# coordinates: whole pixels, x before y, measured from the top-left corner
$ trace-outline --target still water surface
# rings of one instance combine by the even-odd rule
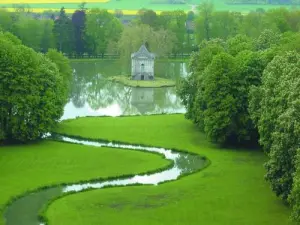
[[[96,62],[76,62],[72,63],[74,75],[72,86],[72,90],[69,102],[66,104],[64,114],[62,119],[68,119],[85,116],[111,116],[149,114],[172,113],[184,113],[185,109],[177,95],[174,87],[164,88],[133,88],[124,86],[124,85],[107,81],[106,78],[110,76],[120,75],[126,75],[130,74],[130,70],[129,66],[125,66],[120,60],[104,60]],[[188,73],[186,63],[182,62],[156,62],[155,67],[155,74],[160,77],[177,80],[181,77],[187,76]]]

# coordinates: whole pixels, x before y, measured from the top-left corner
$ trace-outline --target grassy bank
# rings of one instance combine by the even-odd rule
[[[205,155],[211,160],[212,164],[205,170],[190,176],[185,177],[180,180],[156,186],[146,186],[115,188],[91,191],[69,196],[54,202],[46,212],[51,225],[104,224],[109,225],[122,224],[127,225],[136,224],[159,225],[163,224],[190,225],[197,225],[201,224],[212,225],[289,225],[289,216],[290,210],[276,198],[263,178],[265,172],[263,166],[266,158],[262,152],[258,151],[227,149],[221,149],[207,142],[205,138],[189,121],[185,120],[183,115],[165,115],[159,116],[108,118],[83,118],[75,120],[64,121],[59,128],[60,132],[94,138],[101,138],[126,142],[137,143],[181,149]]]
[[[0,209],[1,215],[3,218],[3,210],[6,203],[12,198],[20,195],[30,190],[34,190],[40,187],[55,184],[100,178],[130,174],[141,173],[167,166],[170,163],[157,155],[135,151],[106,148],[87,147],[79,145],[62,143],[50,141],[43,141],[36,144],[0,147],[0,185]],[[5,223],[1,218],[0,223],[2,225]]]
[[[108,78],[108,80],[115,82],[116,82],[126,85],[124,86],[137,87],[152,88],[167,87],[171,87],[175,86],[176,82],[172,80],[157,77],[156,76],[154,80],[131,80],[129,76],[113,76]]]

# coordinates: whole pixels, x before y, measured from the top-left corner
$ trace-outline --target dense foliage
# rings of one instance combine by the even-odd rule
[[[66,84],[68,83],[66,79],[68,71],[52,62],[48,57],[40,53],[36,53],[33,49],[27,47],[21,44],[20,40],[8,33],[0,33],[0,117],[0,142],[4,142],[17,141],[24,142],[37,139],[50,130],[55,123],[59,120],[62,115],[64,105],[66,101]],[[59,55],[49,51],[49,58],[55,58],[50,56]]]
[[[243,35],[237,35],[226,40],[212,38],[208,41],[203,41],[199,46],[199,51],[193,54],[190,61],[190,68],[191,74],[186,78],[182,79],[178,89],[178,93],[187,109],[186,117],[194,122],[207,136],[212,141],[220,144],[249,145],[260,144],[268,156],[268,160],[265,164],[266,172],[265,178],[270,184],[273,191],[284,201],[290,204],[293,208],[292,218],[300,222],[300,153],[299,149],[300,137],[300,58],[298,44],[295,40],[299,40],[299,33],[286,32],[280,33],[270,29],[263,30],[260,36],[254,39]]]
[[[266,178],[270,183],[275,193],[285,201],[290,197],[292,205],[294,205],[296,211],[294,213],[296,219],[299,215],[299,206],[300,202],[297,196],[299,191],[298,186],[298,174],[294,179],[294,175],[296,167],[297,151],[300,142],[299,129],[300,116],[299,109],[299,104],[300,94],[299,90],[300,80],[300,55],[295,52],[288,52],[283,55],[277,56],[268,64],[264,71],[262,78],[262,86],[255,88],[251,91],[250,112],[252,112],[254,121],[255,121],[260,134],[260,142],[269,156],[269,160],[266,164],[267,173]],[[293,194],[290,196],[295,178],[295,182],[294,187]]]
[[[264,53],[254,51],[254,45],[251,40],[244,36],[239,35],[225,42],[219,39],[214,39],[202,42],[199,52],[194,54],[191,59],[190,64],[192,74],[188,78],[181,81],[178,92],[187,108],[187,118],[191,119],[197,124],[200,129],[204,131],[211,140],[221,144],[243,144],[241,143],[255,144],[258,135],[248,111],[248,96],[250,87],[259,85],[262,72],[265,66]]]

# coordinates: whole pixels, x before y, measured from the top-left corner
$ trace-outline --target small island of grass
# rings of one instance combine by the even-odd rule
[[[176,85],[176,82],[172,80],[157,77],[156,76],[154,80],[133,80],[128,76],[112,76],[114,77],[109,77],[108,80],[115,82],[121,83],[125,85],[125,86],[138,87],[154,88],[165,87],[172,87]]]

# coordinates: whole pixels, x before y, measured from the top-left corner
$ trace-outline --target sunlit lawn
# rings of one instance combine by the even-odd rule
[[[176,181],[157,186],[143,186],[105,189],[86,192],[69,196],[54,202],[48,210],[47,214],[51,225],[85,224],[94,225],[99,224],[112,225],[119,224],[129,225],[136,224],[159,225],[167,224],[178,225],[284,225],[289,224],[289,209],[283,205],[281,201],[276,198],[263,178],[265,172],[262,164],[266,159],[263,153],[257,150],[244,150],[220,149],[208,143],[205,138],[189,121],[185,120],[183,115],[108,118],[84,118],[63,122],[58,130],[61,132],[93,138],[101,138],[120,141],[183,149],[206,155],[213,163],[205,170]]]
[[[146,172],[150,170],[155,170],[166,166],[170,163],[157,155],[142,152],[126,150],[122,150],[107,148],[88,147],[79,145],[68,144],[50,141],[45,141],[35,144],[15,146],[0,147],[0,211],[1,215],[0,224],[3,225],[3,210],[5,205],[12,197],[20,195],[24,193],[28,190],[34,190],[39,187],[43,187],[47,185],[58,184],[68,182],[77,182],[81,180],[88,180],[98,178],[102,178],[127,174],[132,174]]]
[[[161,11],[172,10],[181,10],[190,11],[193,4],[199,4],[199,0],[194,0],[187,4],[153,4],[151,0],[123,0],[119,1],[113,0],[86,0],[86,8],[95,8],[108,9],[112,14],[116,9],[123,10],[123,15],[136,15],[139,9],[146,8],[154,10],[158,13],[161,13]],[[66,0],[62,1],[56,0],[0,0],[0,6],[4,7],[9,8],[10,12],[14,10],[13,4],[25,3],[28,4],[33,12],[42,12],[46,10],[58,10],[62,7],[65,7],[67,13],[73,13],[78,7],[82,0]],[[244,13],[254,10],[258,8],[262,8],[266,10],[273,8],[284,7],[290,8],[292,6],[280,5],[258,5],[250,4],[228,5],[225,0],[214,0],[214,6],[217,11],[227,10],[232,11],[238,11]]]

